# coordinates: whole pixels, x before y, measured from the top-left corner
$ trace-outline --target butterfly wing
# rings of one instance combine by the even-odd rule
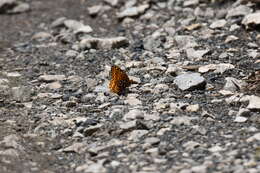
[[[112,66],[111,69],[111,80],[109,86],[110,90],[115,93],[119,94],[123,92],[125,89],[125,88],[130,86],[131,84],[136,83],[135,81],[131,80],[129,80],[129,78],[126,73],[117,66]]]

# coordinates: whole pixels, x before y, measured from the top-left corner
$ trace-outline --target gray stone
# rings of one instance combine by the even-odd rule
[[[97,124],[99,125],[92,126],[88,128],[84,129],[84,135],[86,136],[90,136],[99,131],[100,131],[103,126],[102,124]]]
[[[206,82],[204,77],[203,77],[198,73],[188,73],[180,75],[175,78],[174,83],[182,90],[188,90],[201,89],[205,88]]]
[[[102,5],[94,5],[96,6],[89,7],[88,10],[89,14],[95,16],[93,15],[97,15],[101,10],[102,9]]]
[[[84,153],[86,151],[87,147],[85,143],[79,142],[75,142],[77,143],[74,143],[71,145],[67,147],[62,150],[64,152],[75,152],[79,154]]]
[[[151,145],[156,145],[160,143],[160,139],[156,137],[150,137],[145,139],[145,143],[147,143]]]
[[[144,118],[144,114],[141,110],[137,109],[132,109],[134,110],[130,110],[127,114],[125,114],[123,119],[125,120],[138,119],[143,119]]]
[[[75,58],[79,53],[77,51],[73,50],[68,50],[65,55],[66,57],[71,58]]]
[[[242,24],[246,26],[247,28],[251,26],[252,25],[259,25],[260,23],[260,12],[255,12],[257,13],[254,13],[246,15],[242,21]]]
[[[32,40],[33,39],[42,41],[40,40],[46,40],[52,38],[52,35],[50,33],[46,32],[39,32],[37,33],[32,36]]]
[[[134,106],[138,105],[142,105],[142,101],[139,99],[135,97],[139,97],[133,94],[128,94],[128,95],[125,101],[123,102],[126,104],[128,104]]]
[[[240,108],[237,114],[237,116],[242,116],[246,117],[250,116],[250,110],[245,108]]]
[[[12,78],[18,78],[22,76],[20,73],[16,72],[10,72],[5,74],[7,75],[5,76]]]
[[[158,113],[149,114],[145,113],[147,114],[144,114],[144,120],[150,121],[149,120],[155,121],[159,121],[160,119],[160,117]]]
[[[203,66],[199,67],[198,71],[201,73],[203,73],[207,72],[211,70],[214,70],[214,73],[221,73],[221,74],[225,72],[226,70],[233,69],[235,66],[231,64],[225,63],[221,63],[219,64],[210,64]]]
[[[112,6],[117,6],[117,5],[119,1],[117,0],[104,0],[104,1]]]
[[[58,27],[64,25],[64,21],[68,19],[65,17],[61,17],[57,19],[51,23],[51,27],[53,28]]]
[[[252,96],[249,97],[249,103],[247,107],[249,109],[255,109],[260,110],[260,97],[252,95]]]
[[[233,92],[241,90],[247,86],[247,83],[245,81],[236,79],[236,78],[231,77],[227,77],[226,79],[225,77],[226,83],[223,89],[229,91]]]
[[[230,42],[238,40],[239,38],[233,35],[230,35],[226,38],[225,43],[230,43]]]
[[[194,141],[189,141],[185,143],[184,142],[183,147],[187,150],[193,150],[201,145],[201,144]]]
[[[64,25],[69,29],[73,31],[75,34],[80,33],[89,33],[93,31],[91,27],[80,22],[75,20],[68,19],[64,21]]]
[[[149,8],[151,6],[148,4],[143,4],[145,5],[141,5],[137,7],[130,7],[125,9],[117,14],[117,17],[120,18],[129,17],[133,17],[141,14],[145,12],[145,10]]]
[[[209,27],[213,29],[221,28],[225,26],[227,22],[225,19],[221,19],[221,20],[214,21]]]
[[[249,7],[245,5],[240,5],[232,9],[229,9],[227,14],[226,17],[227,18],[235,17],[244,16],[250,14],[253,10]]]
[[[48,83],[46,86],[46,88],[53,89],[58,89],[62,87],[61,83],[57,81],[56,82]]]
[[[129,43],[128,39],[126,37],[122,37],[106,38],[95,38],[91,37],[89,38],[85,38],[80,41],[79,46],[82,49],[105,49],[110,50],[115,48],[119,48],[125,46],[127,46]]]
[[[12,9],[7,12],[10,13],[14,13],[12,14],[19,13],[25,12],[30,10],[30,5],[27,3],[18,3],[17,6],[16,6]]]
[[[31,100],[31,95],[32,91],[31,88],[24,86],[20,86],[22,87],[13,87],[11,91],[12,91],[12,95],[14,100],[20,102],[27,102]]]
[[[129,140],[138,141],[138,140],[149,132],[148,130],[135,130],[131,132],[128,138]]]
[[[81,165],[77,167],[76,167],[75,171],[81,173],[105,173],[107,172],[104,166],[103,165],[104,160],[99,160],[97,163],[88,161],[88,163]]]
[[[183,2],[183,6],[186,7],[191,6],[195,6],[199,4],[199,0],[186,0]]]
[[[190,48],[197,47],[198,45],[194,37],[193,36],[185,35],[178,35],[174,37],[174,38],[177,43],[179,48],[185,49]]]
[[[207,167],[204,165],[200,165],[198,166],[193,166],[191,169],[192,173],[207,173]]]
[[[173,117],[173,118],[170,123],[176,125],[191,125],[191,121],[194,119],[196,119],[196,118],[185,116],[179,116],[177,117]]]
[[[209,52],[209,50],[195,50],[192,48],[190,48],[186,50],[187,57],[191,60],[198,60],[202,59],[203,56]]]
[[[240,28],[240,26],[236,24],[232,24],[234,25],[231,25],[229,30],[232,31],[234,31]]]
[[[236,116],[235,120],[233,121],[236,122],[241,123],[246,122],[248,118],[240,116]]]
[[[43,75],[39,76],[38,80],[41,81],[46,82],[61,81],[65,80],[65,78],[66,80],[65,75]]]
[[[153,36],[149,36],[145,38],[143,42],[144,42],[143,44],[145,49],[151,51],[157,50],[155,49],[158,48],[161,44],[161,40],[157,38],[151,37]]]
[[[129,130],[130,130],[134,129],[137,125],[136,120],[131,121],[125,122],[119,124],[120,129],[128,131]]]

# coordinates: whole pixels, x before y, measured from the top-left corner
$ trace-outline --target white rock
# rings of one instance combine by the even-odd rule
[[[227,77],[226,79],[225,77],[226,83],[223,89],[224,90],[225,90],[233,92],[240,90],[241,90],[247,86],[247,83],[245,81],[236,79],[236,78],[231,77]]]
[[[135,97],[138,97],[130,94],[128,94],[128,95],[125,101],[124,100],[125,104],[134,105],[142,105],[142,101]]]
[[[260,141],[260,133],[257,133],[247,139],[247,142],[251,142],[256,141],[254,140]]]
[[[122,37],[106,38],[95,38],[91,37],[89,38],[85,38],[80,41],[79,46],[82,49],[105,49],[109,50],[115,48],[120,48],[120,47],[128,45],[129,43],[128,39],[126,37]]]
[[[200,143],[198,143],[193,141],[189,141],[185,143],[184,142],[183,147],[187,150],[194,150],[195,148],[200,146]]]
[[[174,38],[177,43],[179,48],[184,49],[197,47],[198,45],[195,38],[193,36],[185,35],[178,35],[174,37]]]
[[[207,72],[211,70],[214,70],[214,73],[221,73],[221,74],[225,72],[227,70],[235,68],[235,66],[231,64],[225,63],[221,63],[219,64],[210,64],[203,66],[199,67],[198,71],[201,73],[203,73]]]
[[[206,82],[204,77],[203,77],[198,73],[188,73],[180,75],[175,78],[174,82],[178,87],[179,88],[182,90],[188,90],[201,89],[205,87]]]
[[[186,111],[191,112],[196,112],[200,109],[199,104],[193,104],[195,105],[191,105],[187,106]]]
[[[225,150],[223,148],[217,145],[215,146],[214,146],[210,148],[209,147],[209,151],[215,153],[215,152],[219,152]]]
[[[39,76],[38,80],[40,81],[49,82],[57,81],[61,81],[66,79],[65,76],[66,75],[43,75]]]
[[[131,132],[128,138],[129,140],[138,141],[138,140],[149,132],[148,130],[135,130]]]
[[[117,0],[103,0],[112,6],[116,6],[117,5],[119,1]]]
[[[242,24],[245,25],[247,26],[245,27],[249,27],[249,25],[259,25],[260,23],[260,12],[255,12],[257,13],[254,13],[246,15],[242,21]]]
[[[200,166],[195,166],[191,168],[192,173],[207,173],[207,167],[204,165],[198,165]]]
[[[191,60],[198,60],[202,59],[203,56],[209,52],[209,50],[195,50],[192,48],[190,48],[186,50],[187,57]]]
[[[185,0],[183,3],[184,8],[185,7],[198,5],[199,4],[199,0]]]
[[[245,117],[240,116],[236,116],[235,120],[233,121],[235,122],[242,123],[247,121],[247,118]]]
[[[176,125],[191,125],[191,121],[194,119],[198,119],[197,118],[185,116],[179,116],[177,117],[173,117],[173,118],[170,123]]]
[[[124,10],[118,13],[117,16],[119,18],[129,17],[133,17],[141,14],[145,12],[145,10],[149,8],[151,6],[148,4],[143,4],[145,5],[141,5],[137,7],[131,7],[127,8]]]
[[[209,27],[213,29],[220,28],[224,27],[226,25],[227,21],[224,19],[220,19],[222,20],[218,20],[212,23]]]
[[[250,110],[249,110],[245,108],[240,108],[237,114],[237,116],[242,116],[246,117],[250,116]]]
[[[233,41],[240,39],[239,38],[233,35],[230,35],[226,38],[225,43],[229,43]]]
[[[226,16],[226,18],[236,17],[240,16],[244,16],[250,14],[253,10],[249,7],[245,5],[240,5],[236,7],[232,9],[232,8],[228,10],[228,12]]]
[[[143,111],[142,111],[138,109],[132,109],[134,110],[130,110],[127,114],[125,114],[123,119],[125,120],[138,119],[143,119],[144,118],[144,114]]]
[[[249,97],[249,103],[247,107],[249,109],[255,109],[259,110],[260,108],[260,97],[252,95],[252,96]]]

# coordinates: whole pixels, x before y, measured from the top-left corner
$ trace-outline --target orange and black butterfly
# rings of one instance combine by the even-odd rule
[[[121,95],[125,90],[128,87],[132,84],[137,84],[137,82],[133,80],[130,80],[126,73],[117,66],[115,66],[115,65],[111,67],[111,71],[110,76],[111,74],[111,80],[109,84],[110,91],[115,93],[119,95]]]

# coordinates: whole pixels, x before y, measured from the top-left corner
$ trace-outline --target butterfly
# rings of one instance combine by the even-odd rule
[[[121,70],[119,67],[114,65],[114,66],[111,67],[111,73],[110,71],[111,79],[111,80],[109,84],[110,91],[115,93],[119,95],[123,94],[123,93],[127,87],[128,87],[132,84],[137,84],[137,82],[133,80],[130,80],[128,76],[125,71]]]

